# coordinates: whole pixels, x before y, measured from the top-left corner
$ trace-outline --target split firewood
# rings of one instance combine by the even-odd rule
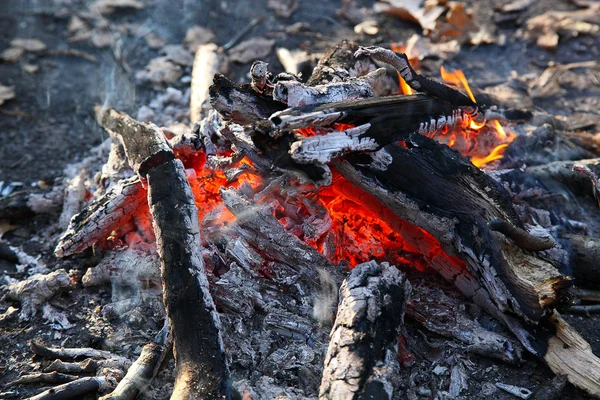
[[[454,338],[464,343],[468,352],[492,358],[496,358],[508,363],[517,364],[521,361],[522,353],[522,346],[513,340],[500,334],[487,330],[467,315],[462,304],[446,295],[439,289],[432,289],[422,286],[413,288],[413,294],[408,302],[406,316],[422,325],[427,329],[438,334]]]
[[[373,261],[355,267],[340,287],[340,300],[336,320],[331,332],[331,339],[325,362],[319,395],[319,399],[393,398],[398,390],[397,371],[400,367],[396,353],[393,346],[398,339],[403,320],[407,300],[410,295],[411,285],[395,267],[385,263],[379,264]]]
[[[229,373],[220,331],[220,320],[210,293],[200,249],[198,212],[182,163],[176,159],[162,131],[154,125],[141,123],[124,114],[111,109],[98,116],[100,124],[107,129],[119,134],[124,145],[130,163],[141,179],[148,179],[148,200],[152,216],[158,251],[160,258],[165,304],[173,334],[173,345],[177,370],[173,398],[188,399],[206,397],[228,397],[230,393]]]
[[[21,318],[26,320],[35,315],[44,303],[61,291],[68,289],[71,285],[71,281],[69,275],[62,269],[43,275],[35,275],[28,279],[8,285],[6,296],[7,299],[15,300],[21,302]]]

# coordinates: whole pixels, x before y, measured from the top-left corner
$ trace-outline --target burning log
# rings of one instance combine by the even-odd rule
[[[120,135],[130,162],[140,178],[148,181],[148,200],[153,218],[158,252],[161,259],[161,268],[166,309],[173,332],[173,345],[177,370],[173,398],[190,399],[207,397],[226,398],[230,395],[228,366],[226,362],[220,330],[220,321],[210,294],[200,250],[199,225],[197,209],[181,162],[176,159],[161,130],[154,125],[143,124],[113,110],[108,110],[98,117],[100,124],[107,129]]]
[[[336,320],[331,332],[331,339],[325,362],[319,395],[319,399],[333,399],[392,398],[399,388],[395,378],[400,367],[396,353],[391,346],[398,340],[399,330],[403,322],[404,312],[411,289],[410,284],[396,268],[386,263],[379,264],[373,261],[355,267],[340,287],[340,300]]]

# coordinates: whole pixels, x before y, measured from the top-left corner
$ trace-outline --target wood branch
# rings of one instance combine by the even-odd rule
[[[54,387],[27,399],[28,400],[64,400],[79,399],[87,394],[101,391],[105,391],[111,388],[112,384],[102,377],[86,377]]]
[[[172,398],[183,399],[216,398],[229,398],[230,394],[228,369],[220,331],[220,321],[210,294],[200,249],[198,212],[182,163],[175,158],[161,130],[153,124],[142,124],[128,116],[109,109],[97,117],[103,126],[121,135],[127,155],[137,174],[148,182],[148,197],[157,243],[157,248],[160,258],[165,304],[173,334],[173,343],[176,365],[176,380]]]
[[[194,124],[201,121],[203,117],[207,115],[206,105],[209,99],[209,89],[212,83],[214,75],[221,71],[225,62],[224,55],[220,53],[217,45],[213,43],[199,45],[195,55],[192,73],[192,78],[190,90],[190,122]]]
[[[425,77],[420,75],[413,70],[408,61],[406,54],[402,53],[396,53],[391,50],[374,46],[372,47],[361,47],[355,52],[355,56],[369,56],[379,61],[387,63],[394,67],[410,87],[416,91],[431,95],[456,106],[469,107],[475,110],[476,104],[465,94],[431,78]]]
[[[570,256],[570,264],[572,267],[576,285],[587,287],[597,288],[600,283],[600,239],[592,237],[572,234],[566,234],[561,236],[568,241],[567,246]]]
[[[88,358],[111,360],[117,361],[122,365],[129,366],[130,362],[127,358],[119,356],[108,351],[89,348],[50,348],[34,340],[30,344],[30,348],[33,353],[42,357],[53,359],[68,360],[74,360]]]
[[[42,373],[38,373],[23,375],[17,379],[8,383],[7,386],[11,386],[27,384],[38,383],[61,383],[59,384],[70,382],[75,380],[78,378],[77,376],[65,374],[57,372],[50,372],[48,373],[44,372]]]
[[[275,101],[270,97],[259,93],[252,89],[251,84],[238,84],[231,81],[222,75],[218,74],[214,76],[213,84],[210,88],[210,102],[212,106],[225,120],[244,125],[251,124],[267,118],[276,112],[285,109],[285,104]]]
[[[100,400],[132,400],[149,385],[157,373],[160,366],[166,355],[171,350],[170,336],[169,332],[170,328],[167,322],[158,334],[153,342],[144,346],[140,355],[128,370],[127,373],[119,383],[111,394],[101,397]]]
[[[403,319],[406,302],[410,295],[411,285],[396,268],[386,263],[379,264],[372,261],[355,267],[340,288],[340,300],[336,320],[331,333],[331,338],[325,362],[319,395],[319,399],[362,399],[366,398],[391,399],[398,389],[395,380],[399,368],[396,352],[392,347],[396,342]]]

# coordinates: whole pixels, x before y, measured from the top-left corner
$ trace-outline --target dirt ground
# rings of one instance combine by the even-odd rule
[[[74,14],[89,12],[92,1],[68,0],[0,0],[0,51],[7,49],[14,38],[34,38],[43,41],[49,50],[77,49],[96,59],[91,61],[78,55],[54,55],[50,52],[27,52],[15,63],[0,63],[0,85],[14,87],[15,97],[0,106],[0,181],[7,183],[20,182],[25,187],[51,187],[62,182],[65,167],[89,155],[89,150],[103,142],[109,136],[96,124],[93,107],[98,104],[107,104],[135,116],[142,105],[147,105],[171,87],[185,92],[189,85],[191,66],[182,66],[182,77],[170,85],[142,83],[135,75],[159,54],[159,48],[150,48],[147,39],[149,34],[158,35],[167,44],[181,44],[189,27],[200,25],[213,30],[216,44],[224,45],[254,19],[266,17],[244,37],[265,36],[275,39],[277,47],[306,50],[316,55],[344,38],[364,44],[388,46],[392,42],[402,42],[421,30],[417,24],[373,12],[373,1],[353,2],[364,17],[378,21],[380,31],[374,36],[354,33],[354,23],[338,14],[343,1],[299,0],[299,8],[287,19],[266,8],[266,1],[145,0],[142,10],[123,9],[105,16],[112,39],[109,45],[101,48],[90,40],[70,42],[69,23]],[[539,1],[510,18],[494,10],[509,1],[495,0],[491,2],[466,1],[479,18],[497,26],[498,33],[506,36],[505,44],[463,45],[459,54],[443,64],[451,68],[462,68],[475,88],[529,73],[540,75],[551,63],[563,64],[597,60],[600,55],[600,38],[592,36],[562,37],[556,52],[542,50],[534,42],[523,38],[524,20],[549,10],[574,9],[572,4],[557,0]],[[35,337],[47,343],[69,347],[84,346],[110,348],[107,337],[125,342],[128,355],[139,354],[140,346],[160,328],[157,315],[145,315],[141,320],[140,335],[128,335],[124,324],[111,324],[100,317],[97,307],[111,299],[110,287],[65,294],[52,302],[56,308],[74,311],[73,328],[55,331],[41,316],[0,329],[0,392],[12,392],[15,398],[23,398],[39,391],[42,386],[2,388],[22,372],[33,368],[28,342]],[[41,259],[52,270],[60,268],[82,272],[95,260],[91,255],[58,260],[51,254],[59,234],[54,225],[56,216],[37,216],[17,223],[17,228],[0,236],[0,240]],[[470,376],[468,398],[484,398],[491,395],[500,400],[516,398],[501,391],[488,392],[488,382],[501,382],[533,389],[553,376],[549,369],[528,354],[521,366],[511,366],[470,355],[478,369]],[[582,87],[576,83],[565,86],[566,94],[535,99],[534,108],[561,115],[593,132],[600,128],[598,112],[599,85]],[[595,353],[600,355],[600,317],[570,316],[566,317],[590,343]],[[247,81],[248,65],[232,65],[229,77]],[[0,273],[18,277],[14,262],[1,259]],[[274,72],[282,72],[283,68],[273,50],[265,59]],[[169,387],[154,387],[148,398],[167,398]],[[564,398],[587,398],[570,386]],[[11,302],[1,301],[0,312],[4,312]],[[299,30],[288,29],[298,23],[304,23]],[[37,72],[28,72],[29,65],[38,66]],[[437,70],[423,72],[437,76]]]

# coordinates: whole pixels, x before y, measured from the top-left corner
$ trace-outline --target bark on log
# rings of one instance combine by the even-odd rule
[[[325,361],[319,396],[320,399],[391,399],[397,392],[397,382],[394,382],[399,366],[395,349],[390,348],[398,339],[399,330],[403,322],[404,312],[411,288],[410,284],[396,268],[386,263],[379,264],[372,261],[355,267],[340,288],[340,300],[336,320],[331,333],[331,339]]]
[[[128,158],[141,179],[147,179],[149,201],[161,264],[165,304],[173,334],[173,344],[177,373],[172,399],[230,398],[229,373],[220,331],[220,320],[209,292],[209,287],[200,250],[198,211],[182,163],[176,159],[161,130],[153,124],[142,124],[128,116],[109,109],[98,117],[104,127],[118,133],[122,139]]]
[[[89,393],[93,393],[109,389],[111,385],[105,378],[99,377],[86,377],[61,385],[54,387],[27,399],[28,400],[64,400],[79,399]]]

